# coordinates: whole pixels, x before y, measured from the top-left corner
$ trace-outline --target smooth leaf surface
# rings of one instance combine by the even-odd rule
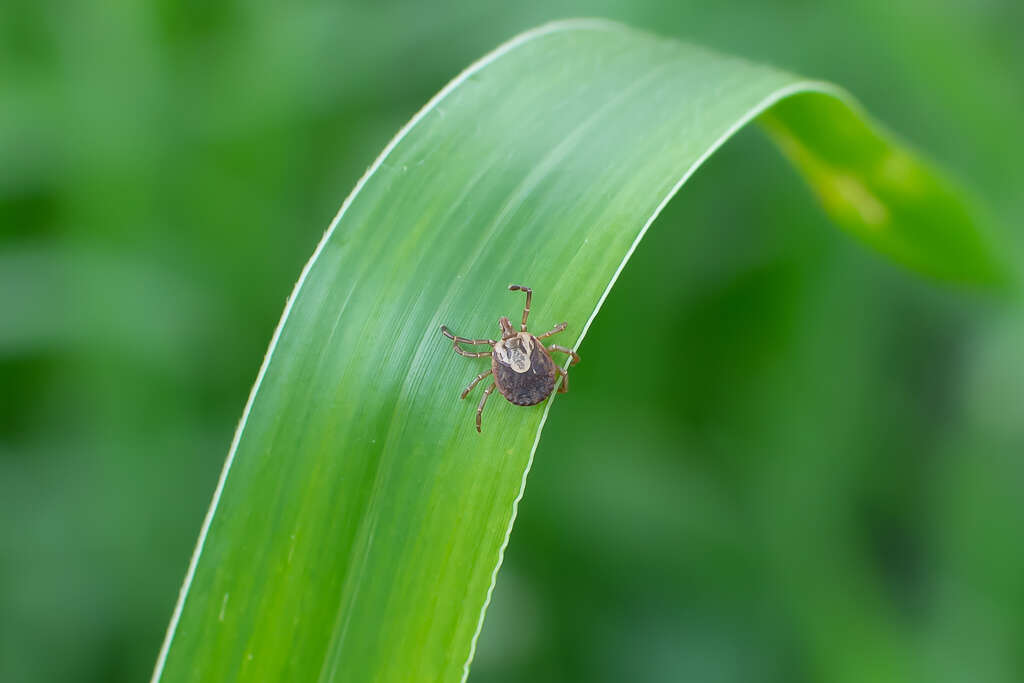
[[[457,356],[438,330],[445,323],[459,335],[494,338],[501,314],[517,320],[524,298],[505,289],[512,282],[535,288],[530,327],[538,334],[565,319],[569,329],[550,341],[577,347],[613,282],[658,212],[701,162],[739,128],[758,116],[810,183],[834,219],[880,252],[935,276],[984,284],[1000,277],[985,240],[954,193],[925,166],[872,131],[837,88],[604,22],[576,21],[548,25],[513,39],[454,79],[398,134],[349,197],[297,283],[246,408],[182,590],[153,679],[165,681],[249,680],[392,681],[461,679],[467,669],[549,404],[522,409],[492,395],[479,435],[472,424],[482,385],[464,402],[458,394],[488,363]],[[573,380],[573,391],[587,391],[583,372]]]

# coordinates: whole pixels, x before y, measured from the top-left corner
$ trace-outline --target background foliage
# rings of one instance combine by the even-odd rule
[[[148,675],[237,418],[288,291],[342,198],[399,126],[465,64],[519,30],[562,15],[601,15],[839,83],[861,99],[870,112],[969,185],[1003,224],[1016,229],[1024,215],[1017,168],[1024,140],[1010,133],[1024,107],[1024,53],[1016,31],[1024,17],[1018,3],[855,2],[828,9],[812,3],[533,2],[251,5],[174,2],[49,6],[15,0],[0,15],[0,658],[0,680],[138,681]],[[545,432],[474,665],[473,680],[845,680],[1012,681],[1024,675],[1024,549],[1020,544],[1024,313],[1018,304],[935,287],[888,265],[830,226],[801,181],[756,130],[748,130],[709,160],[658,222],[638,250],[585,342],[570,401],[560,401]]]

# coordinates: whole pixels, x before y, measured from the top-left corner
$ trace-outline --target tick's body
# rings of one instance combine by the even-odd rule
[[[537,338],[528,332],[520,332],[510,339],[498,341],[492,354],[492,370],[498,389],[507,400],[516,405],[529,406],[539,404],[553,392],[558,375],[558,369],[548,352]]]
[[[548,350],[567,352],[572,358],[570,365],[577,363],[580,357],[572,350],[558,345],[551,345],[546,349],[540,340],[564,330],[567,326],[564,322],[538,337],[527,332],[527,323],[532,295],[532,289],[511,284],[509,290],[526,292],[526,305],[523,312],[521,331],[516,333],[506,316],[499,319],[503,337],[497,341],[489,339],[471,339],[455,336],[443,325],[441,329],[442,333],[452,340],[455,351],[461,355],[469,357],[479,357],[492,356],[491,369],[477,376],[462,393],[462,399],[485,377],[493,374],[494,380],[485,391],[478,406],[476,420],[477,431],[480,431],[482,411],[488,397],[496,387],[507,400],[516,405],[523,406],[535,405],[546,399],[552,392],[560,374],[564,381],[558,391],[563,393],[568,391],[568,377],[566,369],[556,366]],[[470,352],[460,348],[459,344],[489,344],[492,348],[491,352]]]

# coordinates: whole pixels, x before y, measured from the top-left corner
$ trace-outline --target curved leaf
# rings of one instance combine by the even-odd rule
[[[488,363],[457,356],[438,330],[443,323],[464,336],[495,337],[501,314],[516,320],[524,300],[506,287],[517,282],[535,288],[530,329],[541,332],[565,319],[569,328],[551,341],[578,347],[616,277],[663,206],[701,163],[739,128],[758,116],[809,181],[833,217],[876,249],[925,272],[962,281],[989,282],[1000,273],[964,206],[930,170],[871,130],[835,87],[604,22],[574,21],[548,25],[519,36],[470,67],[427,104],[385,149],[344,204],[298,281],[251,394],[196,549],[153,679],[162,681],[255,680],[383,681],[458,680],[466,674],[537,441],[551,404],[522,409],[493,396],[478,435],[473,425],[476,396],[460,402],[458,393]],[[587,391],[584,373],[572,391]]]

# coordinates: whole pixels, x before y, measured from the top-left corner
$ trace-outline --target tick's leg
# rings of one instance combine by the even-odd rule
[[[574,351],[566,347],[559,345],[553,345],[555,344],[545,347],[550,351],[557,351],[564,352],[570,355],[572,359],[569,366],[574,365],[579,362],[580,358],[578,354]]]
[[[538,340],[551,336],[565,330],[567,326],[567,322],[562,322],[554,327],[549,331],[537,337]]]
[[[563,368],[556,366],[556,370],[562,377],[562,382],[558,390],[558,393],[567,393],[569,386],[569,380],[567,371]]]
[[[522,320],[521,329],[523,332],[527,331],[527,319],[530,311],[532,295],[532,290],[527,287],[516,285],[509,285],[509,291],[522,291],[526,293],[526,301],[523,313]]]
[[[441,325],[441,331],[443,335],[457,343],[462,343],[478,345],[487,344],[493,346],[497,341],[490,339],[470,339],[455,335],[445,326]]]
[[[442,334],[453,341],[453,347],[456,352],[462,356],[475,358],[480,357],[490,356],[492,352],[471,352],[463,350],[458,344],[461,343],[479,345],[487,344],[492,346],[497,343],[495,340],[485,339],[470,339],[454,335],[450,331],[446,326],[442,325],[441,330]]]
[[[560,345],[553,344],[546,347],[548,351],[558,351],[566,353],[571,357],[570,366],[575,365],[580,359],[579,355],[571,349]],[[568,393],[569,381],[567,370],[564,368],[556,366],[556,369],[562,377],[562,383],[558,390],[559,393]]]
[[[492,382],[489,387],[485,390],[477,408],[476,417],[476,428],[479,433],[481,430],[481,416],[486,402],[489,396],[494,390],[496,387],[496,383]]]
[[[453,347],[456,352],[457,353],[462,356],[471,358],[490,357],[492,354],[492,352],[470,352],[466,351],[459,347],[457,343],[453,343]]]
[[[489,368],[489,370],[477,376],[466,388],[461,394],[461,398],[464,399],[473,388],[483,379],[488,376],[492,374],[493,370]]]

